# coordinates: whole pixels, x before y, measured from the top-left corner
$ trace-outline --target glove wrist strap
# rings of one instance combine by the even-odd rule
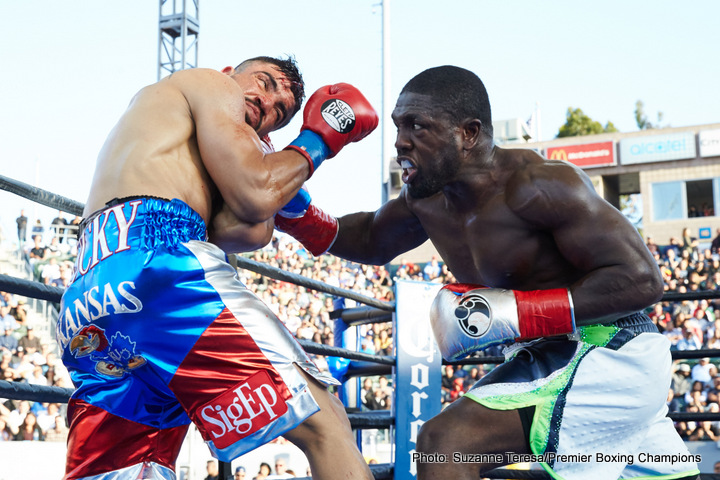
[[[520,332],[519,340],[568,334],[575,332],[575,322],[572,302],[569,290],[565,288],[530,291],[513,291],[516,297]]]
[[[291,149],[299,152],[308,160],[311,172],[311,176],[324,160],[328,158],[331,152],[329,148],[319,135],[309,130],[303,130],[296,139],[291,142],[285,149]]]

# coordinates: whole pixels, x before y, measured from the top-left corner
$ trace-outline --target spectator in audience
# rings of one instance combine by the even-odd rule
[[[19,347],[23,347],[24,354],[31,356],[36,352],[42,351],[42,344],[40,339],[35,335],[35,331],[33,325],[26,325],[26,334],[19,339],[18,344]]]
[[[0,416],[0,442],[5,441],[10,441],[14,440],[14,435],[10,430],[7,424],[6,417],[1,415]]]
[[[6,420],[9,428],[13,435],[15,436],[20,432],[20,427],[23,423],[25,418],[31,409],[30,401],[25,400],[11,402],[11,410],[7,416]]]
[[[16,355],[18,346],[18,341],[13,332],[13,328],[8,326],[4,324],[4,335],[0,337],[0,349],[8,351],[12,355]],[[7,307],[0,307],[0,311],[3,308],[9,308]],[[3,323],[5,324],[5,320],[3,318]]]
[[[474,366],[470,368],[468,375],[464,377],[464,390],[467,391],[476,383],[481,379],[483,375],[479,367]]]
[[[373,410],[372,400],[374,396],[373,389],[373,382],[370,377],[366,377],[363,381],[359,396],[363,407],[368,410]]]
[[[54,419],[53,426],[45,431],[45,441],[50,442],[66,442],[68,434],[68,428],[64,419],[60,414],[54,416],[53,421]]]
[[[206,462],[206,466],[207,476],[203,480],[219,480],[219,476],[218,465],[216,460],[209,460]]]
[[[34,364],[33,370],[26,376],[26,380],[28,384],[40,386],[48,386],[47,378],[43,374],[42,365],[35,363]]]
[[[710,329],[708,329],[707,336],[706,345],[705,343],[705,348],[710,349],[720,349],[720,320],[716,320],[713,327]]]
[[[700,407],[704,407],[707,397],[704,387],[704,383],[700,381],[692,381],[692,385],[689,391],[685,395],[684,399],[686,405],[694,404]]]
[[[668,410],[670,413],[681,412],[683,406],[681,402],[675,395],[675,393],[671,387],[668,392],[667,402],[666,402],[668,406]]]
[[[675,393],[676,397],[684,398],[685,394],[690,391],[692,385],[692,381],[690,377],[691,369],[689,365],[685,363],[680,363],[672,376],[671,384],[671,388]]]
[[[656,244],[654,240],[651,236],[647,236],[646,239],[646,246],[652,255],[654,256],[659,253],[658,245]]]
[[[44,232],[44,227],[40,219],[37,219],[31,230],[31,236],[32,238],[37,237],[39,237],[39,239],[42,243]]]
[[[712,378],[710,373],[713,366],[710,361],[709,357],[705,357],[700,359],[696,365],[692,368],[691,373],[691,377],[693,381],[698,381],[703,383],[703,386],[708,385],[712,382]]]
[[[697,336],[691,328],[683,327],[682,332],[682,338],[678,341],[676,345],[676,349],[680,351],[691,350],[698,350],[702,348],[702,342]]]
[[[375,342],[375,351],[377,355],[393,355],[393,342],[390,336],[388,328],[383,328],[385,329],[380,330],[379,335]]]
[[[373,388],[372,393],[372,397],[368,400],[367,407],[371,410],[390,410],[390,404],[388,403],[388,399],[380,388]]]
[[[33,265],[46,259],[48,250],[43,244],[41,235],[33,235],[32,239],[34,243],[28,254],[30,260],[30,264]]]
[[[452,389],[448,392],[448,396],[447,401],[449,403],[453,402],[462,396],[465,392],[463,379],[456,376],[453,382]]]
[[[660,332],[665,332],[671,320],[671,316],[668,312],[664,310],[664,306],[663,303],[658,303],[653,306],[653,311],[649,315],[649,316]]]
[[[720,228],[717,228],[715,238],[712,239],[710,251],[714,254],[720,254]]]
[[[53,232],[53,238],[57,239],[59,243],[63,243],[65,236],[66,231],[65,227],[68,223],[66,219],[65,219],[61,210],[58,210],[58,215],[51,222],[50,228]]]
[[[360,343],[360,347],[359,351],[363,353],[371,354],[375,354],[374,342],[366,336],[365,336],[361,338]]]
[[[295,476],[287,472],[287,463],[285,459],[279,456],[275,461],[275,473],[267,476],[266,478],[269,480],[273,479],[282,479],[291,478]]]
[[[716,441],[720,438],[716,430],[712,428],[712,424],[711,421],[701,421],[696,424],[696,428],[689,432],[688,439],[690,441],[698,441],[705,440]]]
[[[389,385],[389,379],[385,376],[380,376],[378,379],[378,390],[382,399],[383,405],[385,410],[390,410],[392,406],[393,390]]]
[[[455,366],[451,365],[445,365],[442,374],[441,379],[442,399],[442,403],[449,403],[450,393],[454,388],[454,381],[456,377],[455,372]]]
[[[262,462],[259,467],[259,471],[253,479],[254,480],[263,480],[267,478],[271,473],[272,472],[271,468],[269,464],[265,462]]]
[[[47,246],[47,255],[49,259],[53,257],[58,258],[66,256],[67,254],[66,244],[60,244],[58,237],[52,237],[49,244]]]
[[[427,263],[423,269],[423,279],[426,281],[432,281],[439,277],[441,273],[441,269],[439,264],[437,255],[432,255],[431,261]]]
[[[233,475],[233,480],[245,480],[246,478],[246,471],[245,467],[241,466],[238,466],[235,470],[234,477]]]
[[[45,432],[54,427],[55,423],[55,419],[54,417],[60,414],[60,405],[57,403],[47,403],[45,409],[37,413],[37,422],[41,429]]]
[[[687,252],[690,257],[694,257],[697,253],[697,248],[698,244],[697,239],[691,236],[690,228],[686,227],[682,229],[682,236],[681,234],[682,242],[682,248],[681,253]]]
[[[716,375],[712,378],[711,382],[707,387],[706,385],[708,398],[712,395],[714,400],[716,398],[720,398],[720,376]]]
[[[19,428],[19,432],[15,436],[15,441],[20,441],[35,440],[44,441],[45,437],[44,433],[37,423],[35,414],[31,411],[28,411],[23,420]]]
[[[18,245],[19,249],[23,248],[26,241],[27,235],[27,224],[28,220],[25,214],[23,209],[21,209],[19,217],[16,218],[17,229],[18,239]]]

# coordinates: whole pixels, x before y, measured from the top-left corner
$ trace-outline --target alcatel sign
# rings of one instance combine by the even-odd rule
[[[630,164],[657,162],[691,158],[696,158],[696,151],[695,136],[694,132],[687,132],[683,133],[650,136],[646,137],[627,138],[620,141],[620,163],[625,165]]]

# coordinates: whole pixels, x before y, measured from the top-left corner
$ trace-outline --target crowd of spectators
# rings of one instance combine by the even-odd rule
[[[451,283],[455,280],[448,268],[435,256],[424,265],[401,260],[396,266],[369,266],[346,261],[330,255],[314,258],[290,237],[278,234],[266,248],[245,255],[256,261],[321,282],[384,301],[394,301],[393,285],[399,279]],[[336,297],[287,282],[274,280],[248,270],[239,269],[238,273],[244,284],[261,298],[297,338],[327,345],[336,345],[330,313],[336,309],[356,306],[354,301]],[[3,379],[72,388],[69,376],[51,347],[55,342],[39,342],[27,320],[26,304],[4,293],[0,302],[0,316],[5,330],[0,342],[3,358],[0,370]],[[666,292],[720,291],[720,228],[710,247],[702,250],[686,228],[680,237],[670,239],[667,245],[656,245],[652,238],[647,238],[647,247],[654,256],[663,276]],[[647,312],[662,333],[668,337],[674,350],[720,349],[720,314],[720,300],[685,300],[678,302],[662,302],[652,306]],[[720,411],[718,393],[720,378],[717,368],[710,359],[674,361],[673,383],[668,398],[670,411]],[[64,422],[51,421],[44,416],[64,413],[64,406],[5,400],[0,411],[2,439],[48,439],[57,436],[51,431],[64,428]],[[64,286],[70,278],[76,243],[66,235],[64,242],[57,222],[47,243],[40,234],[24,249],[37,280],[49,285]],[[442,407],[456,400],[493,367],[490,363],[458,367],[444,365],[442,375]],[[359,399],[363,410],[388,410],[392,408],[392,376],[362,377]],[[393,355],[392,323],[358,326],[359,350],[370,354]],[[684,439],[720,439],[720,422],[677,422],[677,427]],[[323,356],[310,355],[322,370],[333,370]],[[490,356],[501,355],[501,346],[483,352]]]
[[[34,385],[73,388],[69,373],[51,347],[54,343],[43,339],[35,334],[35,327],[28,318],[27,303],[8,292],[0,292],[0,321],[3,333],[0,337],[0,379],[12,382],[20,382]],[[28,401],[0,398],[0,441],[20,441],[27,440],[60,441],[64,442],[67,437],[66,414],[66,404]]]
[[[716,231],[716,236],[707,248],[700,248],[698,241],[686,227],[680,237],[671,237],[667,246],[658,246],[651,237],[646,240],[648,248],[654,256],[663,277],[666,293],[683,293],[703,291],[715,291],[720,293],[720,229]],[[720,349],[720,299],[671,301],[652,305],[649,315],[660,331],[671,342],[671,350],[682,351],[693,350]],[[667,401],[670,412],[720,412],[720,378],[717,365],[718,360],[707,357],[699,360],[683,359],[674,361],[674,371]],[[720,440],[720,421],[683,421],[675,424],[678,431],[685,440]]]

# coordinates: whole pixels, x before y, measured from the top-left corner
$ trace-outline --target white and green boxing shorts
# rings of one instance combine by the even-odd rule
[[[532,412],[529,421],[525,422],[531,453],[553,477],[560,480],[659,479],[677,479],[699,474],[696,455],[691,455],[667,415],[666,401],[671,381],[671,358],[668,340],[660,334],[646,315],[638,313],[618,320],[615,324],[579,327],[579,341],[550,338],[510,346],[505,350],[506,361],[480,380],[465,396],[488,408],[498,410],[520,409],[521,414]]]

